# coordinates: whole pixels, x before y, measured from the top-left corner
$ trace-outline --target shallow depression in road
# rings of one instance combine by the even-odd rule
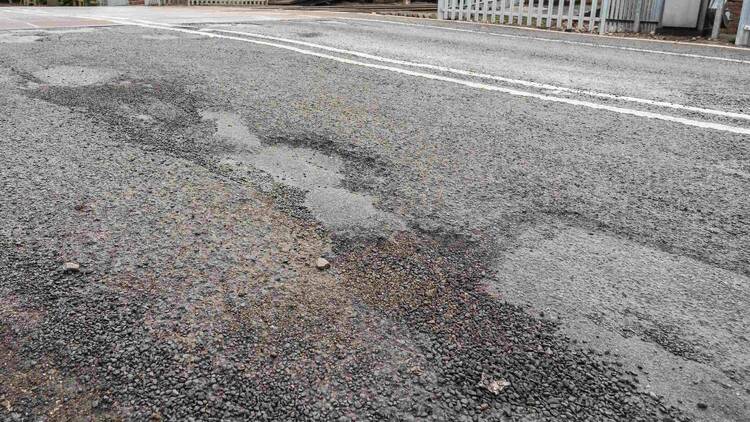
[[[202,111],[201,115],[204,119],[213,120],[216,126],[215,138],[224,143],[231,150],[221,160],[221,164],[236,167],[250,166],[269,174],[276,182],[306,191],[304,205],[316,219],[332,230],[339,232],[346,232],[352,229],[363,229],[389,232],[405,230],[405,224],[394,214],[378,210],[375,206],[376,198],[372,196],[347,190],[342,185],[344,178],[342,173],[345,163],[340,157],[324,153],[310,148],[281,145],[262,146],[257,136],[251,133],[238,114],[226,112]]]

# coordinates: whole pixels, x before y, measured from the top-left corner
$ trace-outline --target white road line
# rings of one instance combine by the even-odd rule
[[[561,36],[576,37],[584,37],[594,39],[626,40],[635,42],[670,45],[681,45],[693,47],[702,47],[740,51],[746,51],[745,48],[733,45],[713,44],[702,42],[691,42],[675,40],[666,40],[640,37],[626,38],[622,36],[613,35],[609,34],[605,35],[597,33],[559,31],[554,29],[541,28],[512,24],[506,24],[460,20],[442,20],[444,22],[454,24],[490,28],[488,27],[504,28],[522,31],[542,33],[554,33]],[[380,15],[389,18],[404,20],[433,22],[441,20],[432,18],[425,18],[414,16],[388,15]],[[351,12],[331,11],[325,13],[354,14],[372,16],[372,13],[364,12]]]
[[[116,17],[98,16],[90,19],[104,19],[123,24],[201,35],[212,38],[226,39],[245,42],[288,50],[301,54],[318,57],[353,65],[378,69],[406,75],[441,81],[489,91],[502,92],[510,95],[533,98],[545,101],[561,103],[609,111],[617,113],[679,123],[690,126],[741,134],[750,134],[750,129],[709,122],[700,121],[638,110],[611,106],[566,98],[540,94],[507,88],[432,74],[411,71],[395,67],[372,64],[297,48],[286,45],[231,36],[222,35],[204,31],[187,29],[175,27],[170,24]],[[45,16],[53,14],[44,11]]]
[[[498,92],[520,97],[531,98],[539,100],[608,111],[620,114],[671,122],[704,129],[708,129],[744,135],[750,135],[750,128],[746,128],[695,120],[674,116],[601,104],[590,102],[529,92],[439,75],[420,72],[389,66],[363,62],[277,43],[215,33],[164,25],[154,22],[107,17],[102,17],[116,22],[155,29],[159,29],[192,34],[198,34],[212,38],[232,40],[282,49],[304,55],[317,57],[352,65],[381,70],[399,74],[411,76],[454,84],[487,91]]]
[[[427,25],[380,19],[359,18],[339,16],[334,18],[335,19],[385,23],[389,24],[437,29],[449,31],[482,34],[507,38],[535,40],[545,42],[553,42],[574,45],[612,49],[654,54],[712,60],[744,64],[750,64],[750,60],[737,59],[714,56],[710,56],[688,53],[681,53],[613,45],[578,41],[564,40],[552,38],[538,37],[499,33],[488,31],[482,31],[433,25]],[[673,44],[690,45],[685,43],[680,43],[664,42],[667,44]],[[709,44],[696,44],[700,45],[714,47],[725,47],[723,46],[713,46]],[[535,28],[526,28],[520,27],[514,29],[529,29],[538,30]],[[96,17],[80,17],[78,18],[97,19]],[[48,13],[35,10],[32,14],[36,12],[48,14]],[[332,13],[349,13],[347,12],[329,12]],[[502,27],[509,27],[506,25],[499,25]],[[30,11],[22,11],[29,14]],[[648,41],[659,41],[657,40],[645,40]],[[67,17],[77,17],[75,16],[64,16]],[[117,18],[120,19],[130,19],[128,18]],[[730,47],[729,48],[736,49],[736,47]],[[21,11],[12,11],[17,13]],[[308,15],[312,17],[317,15]]]
[[[271,36],[248,32],[207,28],[201,30],[239,35],[282,42],[310,47],[333,52],[350,55],[376,61],[426,69],[472,77],[497,81],[533,88],[557,91],[608,99],[642,104],[646,105],[680,110],[744,120],[750,120],[750,115],[719,110],[697,107],[633,97],[610,94],[587,90],[581,90],[523,80],[509,78],[448,67],[389,58],[356,51],[336,48],[314,43],[279,37]]]
[[[482,31],[433,25],[427,25],[378,19],[357,18],[347,17],[337,17],[337,19],[385,23],[398,25],[429,28],[449,31],[480,34],[507,38],[535,40],[537,41],[561,43],[571,45],[575,45],[638,52],[642,53],[657,54],[711,60],[745,64],[750,64],[750,60],[745,60],[714,56],[710,56],[688,53],[681,53],[622,46],[595,43],[579,41],[564,40],[552,38],[538,37],[510,34],[487,31]]]
[[[19,23],[27,25],[32,28],[39,28],[39,26],[22,20],[16,19],[11,18],[6,16],[7,17],[3,17],[3,19],[13,22],[19,22]]]

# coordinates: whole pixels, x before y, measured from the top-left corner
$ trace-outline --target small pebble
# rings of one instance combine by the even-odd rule
[[[67,273],[76,273],[80,271],[80,266],[78,263],[72,262],[65,262],[63,265],[63,271]]]
[[[330,268],[330,262],[324,258],[322,257],[321,257],[316,260],[316,267],[320,270],[324,270]]]

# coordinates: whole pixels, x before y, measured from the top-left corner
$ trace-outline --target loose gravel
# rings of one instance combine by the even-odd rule
[[[688,411],[643,388],[642,375],[622,365],[620,357],[561,334],[560,325],[535,309],[503,301],[485,283],[502,280],[501,267],[524,243],[523,232],[553,221],[621,236],[668,253],[676,251],[741,277],[747,274],[743,241],[732,235],[746,229],[743,218],[714,203],[743,189],[742,175],[714,174],[727,187],[725,193],[677,176],[694,170],[655,166],[650,176],[663,198],[646,198],[643,177],[654,149],[669,163],[676,146],[654,147],[640,137],[600,146],[600,135],[562,136],[551,144],[552,130],[536,123],[561,111],[461,92],[449,97],[404,79],[317,64],[273,52],[189,37],[166,38],[157,30],[118,28],[60,36],[48,47],[36,42],[13,43],[10,55],[0,57],[0,149],[0,269],[0,419],[16,420],[120,419],[131,420],[561,420],[682,421],[714,411],[715,403],[696,396]],[[727,229],[708,238],[679,223],[687,208],[672,212],[665,204],[674,199],[695,199],[711,229],[723,220]],[[678,148],[691,161],[706,153],[711,161],[731,154],[743,161],[747,151],[732,139],[718,141],[711,151],[699,135]],[[679,336],[664,337],[665,328],[657,325],[650,341],[689,358],[700,359]],[[514,126],[486,118],[485,111],[513,114],[531,133],[518,137]],[[627,120],[592,122],[593,132],[620,130],[633,123]],[[654,136],[687,139],[686,129],[670,127]],[[447,116],[444,127],[422,125],[433,115]],[[607,176],[628,185],[605,190]],[[336,210],[342,202],[361,204],[356,210]],[[634,164],[612,159],[612,155],[636,157]],[[142,58],[145,48],[160,60]]]

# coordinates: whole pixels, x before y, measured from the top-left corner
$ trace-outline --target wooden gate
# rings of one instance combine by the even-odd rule
[[[655,30],[662,14],[665,0],[438,0],[438,18],[448,20],[462,20],[506,24],[512,24],[544,28],[550,28],[594,32],[620,32],[629,31],[638,32]]]

